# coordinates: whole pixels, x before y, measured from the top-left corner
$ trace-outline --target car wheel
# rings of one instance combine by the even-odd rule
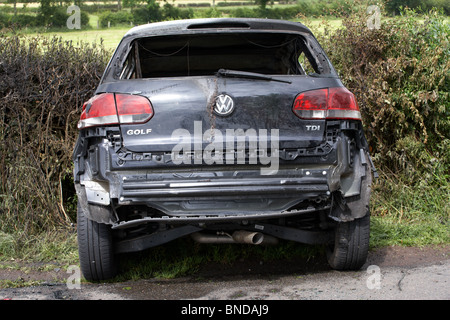
[[[327,251],[327,257],[329,265],[334,269],[339,270],[358,270],[363,266],[366,261],[369,247],[370,229],[370,215],[368,214],[362,218],[359,218],[352,221],[342,222],[336,226],[335,231],[334,243],[330,245]]]
[[[96,222],[87,218],[80,209],[78,205],[77,226],[77,230],[80,266],[84,277],[89,281],[99,281],[108,279],[114,277],[117,272],[117,263],[113,248],[113,241],[111,228],[108,225]]]

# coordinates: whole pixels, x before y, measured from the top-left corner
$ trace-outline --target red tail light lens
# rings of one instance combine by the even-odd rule
[[[114,98],[114,94],[106,93],[97,95],[92,98],[83,105],[82,112],[78,126],[79,129],[94,126],[110,124],[118,123],[118,119],[115,104]]]
[[[95,126],[119,124],[134,124],[147,122],[153,115],[153,109],[149,100],[143,96],[124,94],[104,93],[95,96],[88,101],[83,105],[82,112],[78,126],[79,129]]]
[[[153,109],[151,104],[149,100],[145,97],[136,95],[116,94],[116,101],[117,111],[119,118],[119,122],[122,124],[143,123],[148,121],[153,115]]]
[[[301,93],[297,96],[294,102],[293,109],[294,113],[300,118],[305,119],[350,119],[361,120],[361,115],[354,95],[347,89],[343,87],[333,87],[322,89],[312,90]]]

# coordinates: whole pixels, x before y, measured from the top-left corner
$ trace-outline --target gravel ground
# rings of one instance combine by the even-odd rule
[[[71,275],[57,268],[50,271],[22,271],[0,268],[0,279],[39,281],[39,285],[20,288],[0,289],[0,300],[180,300],[220,300],[233,301],[250,300],[254,301],[269,300],[450,300],[450,245],[420,248],[410,247],[388,247],[370,251],[367,263],[360,271],[342,272],[330,270],[323,258],[311,259],[307,261],[278,261],[271,263],[263,263],[259,261],[239,261],[231,265],[212,264],[205,266],[193,276],[169,280],[153,279],[145,279],[115,283],[101,283],[95,284],[82,282],[79,288],[71,288],[67,284]]]

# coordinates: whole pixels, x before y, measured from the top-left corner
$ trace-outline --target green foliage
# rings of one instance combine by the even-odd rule
[[[298,243],[287,241],[280,241],[279,244],[272,246],[254,246],[242,244],[199,244],[188,238],[181,238],[161,246],[156,247],[146,251],[129,254],[121,262],[119,267],[123,272],[114,281],[120,281],[135,280],[143,278],[175,278],[193,274],[206,264],[211,263],[225,268],[240,261],[256,261],[260,263],[268,263],[281,260],[288,261],[299,258],[304,259],[309,259],[316,256],[323,256],[325,253],[322,246],[302,245]]]
[[[368,139],[377,165],[408,177],[407,183],[415,183],[433,171],[433,163],[439,162],[447,172],[449,168],[450,110],[449,97],[450,81],[449,77],[450,63],[448,59],[450,47],[449,41],[450,29],[441,16],[434,11],[424,16],[425,21],[421,23],[415,11],[407,10],[402,17],[383,21],[380,29],[368,30],[366,22],[367,17],[365,11],[343,20],[343,27],[331,33],[326,29],[319,39],[350,90],[356,94],[362,113]]]
[[[259,8],[264,10],[266,7],[266,5],[271,1],[267,0],[255,0],[255,2],[259,7]]]
[[[110,26],[114,26],[122,24],[130,24],[130,22],[133,22],[133,16],[130,12],[122,10],[122,11],[115,12],[107,11],[102,12],[99,17],[99,23],[102,28],[108,27],[108,21],[110,24]]]
[[[71,15],[67,13],[67,7],[54,7],[50,16],[49,17],[48,22],[49,26],[57,28],[66,28],[67,24],[67,20]],[[84,28],[89,24],[89,18],[87,14],[87,13],[80,9],[81,27]]]
[[[258,18],[281,19],[293,19],[298,15],[300,11],[297,6],[290,6],[292,7],[276,8],[263,8],[259,7],[254,9],[246,7],[242,7],[230,10],[229,14],[231,17],[252,18]]]
[[[0,230],[0,262],[4,261],[11,262],[12,259],[17,260],[24,260],[36,262],[41,261],[51,261],[63,264],[74,264],[78,262],[78,257],[76,235],[75,230],[59,229],[53,228],[44,232],[36,234],[31,234],[24,231],[18,231],[14,233],[5,233]]]
[[[154,0],[148,0],[147,6],[132,10],[133,17],[135,25],[136,24],[145,24],[145,23],[161,21],[162,19],[162,15],[160,9],[160,5]]]
[[[17,28],[30,27],[34,27],[38,26],[41,22],[39,21],[38,17],[30,15],[24,14],[18,14],[14,16],[12,15],[5,15],[3,19],[0,14],[0,25],[3,27],[8,27],[12,26]]]
[[[201,14],[199,14],[197,13],[196,17],[201,18],[218,18],[222,17],[222,12],[213,7],[211,7],[201,12]]]
[[[348,15],[360,6],[360,3],[354,1],[344,0],[298,0],[297,2],[300,14],[303,16],[341,16]]]
[[[76,136],[76,127],[82,103],[88,99],[96,88],[110,55],[100,46],[65,42],[58,38],[24,38],[17,36],[4,36],[0,33],[0,138],[3,142],[0,146],[0,211],[1,220],[0,230],[8,233],[20,230],[26,234],[35,234],[59,226],[68,226],[74,219],[74,212],[69,212],[75,194],[73,185],[71,156]]]
[[[160,5],[154,0],[148,0],[147,6],[134,9],[132,10],[133,20],[135,24],[145,24],[151,22],[165,21],[170,20],[185,19],[189,19],[194,17],[194,12],[192,8],[184,9],[179,8],[167,2],[166,1],[161,9]]]
[[[66,28],[67,19],[72,15],[67,13],[67,7],[50,6],[44,10],[40,9],[37,14],[31,13],[23,13],[15,15],[9,14],[4,14],[0,13],[0,28],[14,27],[12,28],[17,29],[28,27],[43,27],[62,28]],[[89,18],[87,13],[82,10],[80,11],[81,25],[82,28],[86,28],[89,23]]]
[[[40,13],[42,21],[44,24],[48,24],[51,16],[54,12],[53,0],[40,0]]]
[[[443,17],[435,11],[419,16],[414,10],[404,10],[399,18],[383,20],[380,29],[369,30],[367,26],[367,15],[365,11],[356,12],[343,21],[343,27],[333,31],[326,27],[324,33],[316,32],[317,36],[342,78],[344,83],[356,96],[362,113],[365,130],[380,177],[374,185],[371,210],[375,222],[373,226],[373,245],[395,244],[414,245],[448,242],[449,238],[450,154],[450,104],[449,100],[450,82],[449,40],[450,30]]]
[[[186,9],[181,9],[172,5],[167,2],[166,1],[162,9],[162,20],[169,20],[188,19],[193,18],[194,14],[194,12],[192,8]]]
[[[400,14],[404,8],[421,10],[425,12],[432,10],[433,8],[441,10],[448,16],[450,13],[450,5],[449,1],[445,0],[390,0],[386,0],[386,9],[389,13],[394,14]]]

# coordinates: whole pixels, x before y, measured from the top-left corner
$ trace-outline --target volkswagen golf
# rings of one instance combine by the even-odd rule
[[[330,267],[339,270],[361,269],[367,258],[370,229],[369,204],[372,176],[376,174],[363,131],[361,115],[355,96],[344,86],[327,56],[310,30],[301,23],[266,19],[215,18],[152,23],[132,28],[123,38],[114,53],[93,96],[82,107],[78,128],[79,134],[73,155],[75,184],[78,200],[77,228],[81,269],[86,280],[97,281],[113,277],[118,273],[117,262],[121,254],[149,249],[186,236],[200,243],[246,243],[250,245],[276,244],[279,239],[308,244],[321,244],[325,246]]]

